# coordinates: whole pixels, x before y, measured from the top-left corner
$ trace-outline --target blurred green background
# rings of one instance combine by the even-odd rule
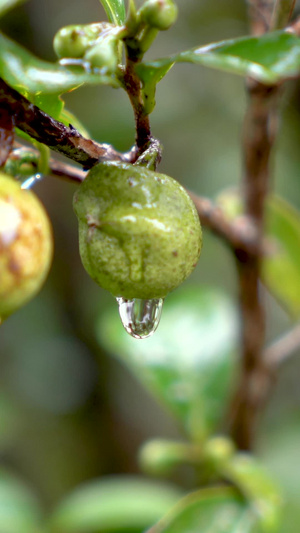
[[[181,437],[177,424],[152,398],[122,364],[108,354],[97,340],[96,325],[98,318],[118,308],[112,297],[93,283],[82,267],[78,253],[77,222],[72,209],[72,197],[76,186],[49,176],[34,189],[45,205],[53,225],[55,253],[52,269],[43,290],[36,298],[13,316],[0,329],[0,444],[1,464],[14,472],[33,488],[47,510],[52,508],[63,496],[84,481],[114,474],[138,473],[137,452],[142,442],[152,437]],[[222,190],[238,183],[242,174],[241,134],[246,102],[243,78],[191,65],[178,64],[158,86],[156,108],[151,118],[153,134],[161,140],[164,150],[160,171],[170,175],[195,192],[213,198]],[[296,508],[299,501],[300,397],[299,380],[300,362],[296,355],[282,369],[259,429],[258,451],[282,485],[290,503],[290,525],[300,518]],[[151,59],[210,42],[248,34],[245,1],[178,0],[179,20],[171,30],[160,34],[147,57]],[[68,24],[97,22],[106,18],[98,0],[30,0],[7,14],[1,21],[1,30],[25,46],[38,56],[51,61],[56,60],[52,47],[53,36],[60,27]],[[125,92],[107,87],[84,87],[65,95],[66,107],[78,116],[95,140],[113,144],[118,150],[127,151],[134,142],[133,115]],[[274,155],[274,189],[296,207],[300,208],[299,168],[300,162],[299,82],[288,83],[283,94],[281,128]],[[186,283],[219,289],[237,303],[236,271],[233,259],[223,243],[205,230],[202,257],[195,271]],[[289,327],[288,317],[270,296],[266,295],[268,318],[268,340],[274,339]],[[193,477],[184,472],[172,480],[185,489],[193,489]],[[285,531],[296,531],[287,523]]]

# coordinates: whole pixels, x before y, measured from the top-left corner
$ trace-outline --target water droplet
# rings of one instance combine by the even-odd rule
[[[119,297],[117,301],[119,305],[119,312],[122,323],[126,331],[133,337],[139,339],[143,339],[152,335],[157,328],[161,317],[163,302],[163,298],[157,299],[132,299],[130,300]]]
[[[39,173],[36,174],[29,177],[24,181],[22,182],[21,189],[31,189],[37,182],[43,178],[43,175]]]

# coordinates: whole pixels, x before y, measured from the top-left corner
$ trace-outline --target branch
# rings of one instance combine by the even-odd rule
[[[136,152],[135,148],[129,152],[124,154],[116,151],[113,147],[107,144],[99,144],[90,139],[85,138],[74,128],[71,125],[68,127],[52,118],[33,104],[27,99],[9,86],[2,80],[0,80],[0,105],[4,105],[10,112],[13,117],[15,126],[37,141],[46,145],[53,150],[61,153],[87,168],[91,167],[100,161],[113,160],[117,161],[132,162],[136,159]]]
[[[300,324],[297,324],[294,328],[285,334],[266,349],[264,353],[264,359],[267,364],[272,367],[276,367],[283,362],[293,354],[300,349]]]
[[[256,255],[264,251],[258,247],[256,228],[248,217],[241,217],[237,220],[231,223],[226,217],[219,206],[215,205],[212,201],[207,198],[201,197],[189,191],[188,192],[194,203],[200,219],[201,223],[222,239],[233,249],[236,254],[241,254],[246,253],[250,255]]]
[[[0,166],[4,165],[11,151],[13,145],[15,132],[14,131],[14,123],[13,118],[8,109],[4,106],[0,104]]]
[[[130,48],[129,42],[126,46],[126,66],[124,76],[124,83],[125,89],[128,95],[134,112],[136,128],[136,147],[137,145],[139,155],[147,149],[151,141],[151,133],[149,116],[145,111],[144,103],[142,98],[141,81],[137,75],[135,69],[140,60],[140,58],[136,56],[136,51]]]
[[[265,33],[269,30],[272,13],[273,12],[274,0],[247,0],[248,6],[249,17],[251,28],[251,33],[254,35],[261,35]]]
[[[286,27],[292,15],[295,5],[295,0],[276,0],[272,16],[270,27],[272,31]]]
[[[277,111],[279,88],[275,86],[269,87],[257,82],[249,81],[248,86],[249,102],[244,124],[244,199],[246,215],[252,219],[257,229],[257,247],[258,253],[253,255],[236,253],[239,279],[240,295],[240,304],[242,320],[242,352],[241,371],[238,389],[233,400],[231,410],[231,434],[238,447],[247,450],[253,447],[258,416],[270,389],[273,379],[273,375],[267,361],[262,356],[265,337],[265,312],[260,292],[261,254],[263,239],[266,197],[268,192],[270,173],[270,157],[277,130]]]

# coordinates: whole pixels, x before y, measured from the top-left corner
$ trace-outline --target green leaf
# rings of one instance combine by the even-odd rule
[[[123,25],[126,17],[125,6],[124,0],[100,0],[101,3],[105,11],[110,22],[111,22],[118,25]]]
[[[5,471],[1,470],[0,473],[0,531],[4,533],[39,533],[41,525],[41,512],[36,500],[27,487],[13,476]]]
[[[161,322],[158,329],[151,338],[140,340],[133,339],[123,330],[116,308],[100,317],[97,333],[100,342],[113,354],[122,359],[149,390],[169,408],[195,440],[201,440],[220,423],[226,409],[226,404],[230,391],[236,363],[236,351],[238,331],[238,319],[233,305],[224,294],[216,290],[198,286],[190,286],[179,290],[168,296],[165,302]]]
[[[278,31],[258,37],[245,37],[223,41],[196,48],[173,55],[169,57],[143,63],[137,66],[137,71],[144,84],[145,100],[151,102],[149,109],[153,109],[154,90],[155,86],[175,63],[186,62],[197,64],[233,73],[244,76],[248,76],[268,84],[273,84],[292,77],[298,76],[300,72],[300,39],[293,34],[283,31]]]
[[[238,493],[235,489],[227,487],[220,487],[218,488],[204,489],[187,496],[176,505],[174,509],[155,526],[148,531],[148,533],[256,533],[262,531],[257,527],[258,523],[257,517],[251,507]]]
[[[0,33],[0,76],[11,86],[31,100],[37,96],[41,99],[48,95],[58,95],[75,88],[85,83],[94,84],[108,84],[114,86],[120,85],[116,78],[106,75],[85,72],[82,67],[67,68],[55,63],[50,63],[39,59],[16,43]]]
[[[4,14],[18,5],[23,3],[27,0],[0,0],[0,17],[4,15]]]
[[[169,484],[145,480],[141,477],[125,476],[120,477],[116,476],[94,480],[79,487],[60,504],[50,521],[51,531],[61,533],[141,533],[164,514],[177,502],[181,495],[180,491]]]
[[[278,490],[270,476],[259,462],[249,455],[240,453],[236,455],[228,461],[226,468],[225,466],[224,474],[235,486],[239,488],[246,498],[253,506],[256,510],[259,517],[261,530],[266,533],[273,533],[277,531],[281,521],[282,503]]]
[[[266,206],[266,236],[269,241],[269,250],[263,260],[263,266],[262,275],[263,281],[269,290],[275,297],[286,309],[292,317],[299,318],[300,314],[300,257],[299,253],[300,233],[300,213],[293,207],[284,200],[277,196],[273,195],[268,198]],[[242,204],[238,191],[226,191],[219,196],[218,202],[226,213],[232,218],[242,213]]]

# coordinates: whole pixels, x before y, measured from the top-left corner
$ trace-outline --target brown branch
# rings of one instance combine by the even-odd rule
[[[4,165],[11,151],[13,145],[15,132],[14,131],[14,123],[12,115],[6,107],[0,104],[0,166]]]
[[[145,113],[145,109],[142,96],[141,81],[137,75],[135,69],[140,60],[140,59],[136,54],[136,50],[130,48],[129,42],[127,43],[126,50],[127,54],[126,61],[126,66],[124,74],[124,86],[130,100],[134,112],[136,129],[136,147],[137,145],[139,155],[147,149],[151,141],[151,133],[149,115]]]
[[[241,217],[236,221],[230,222],[219,207],[207,198],[197,195],[191,191],[187,191],[194,203],[202,225],[224,240],[234,251],[238,250],[248,252],[250,255],[258,253],[257,245],[256,230],[250,220],[245,217]],[[86,178],[86,172],[81,169],[56,160],[50,157],[49,166],[52,175],[56,176],[63,179],[80,184]],[[31,153],[36,151],[31,148],[27,148],[15,141],[14,147],[17,149],[10,154],[10,159],[20,159],[22,156],[22,151],[28,149]],[[35,155],[38,156],[37,150]]]
[[[258,250],[258,248],[256,228],[249,218],[245,217],[241,217],[237,220],[231,223],[223,213],[222,209],[207,198],[199,196],[192,192],[188,191],[188,192],[194,203],[200,218],[201,223],[207,228],[220,237],[233,249],[235,253],[247,253],[250,255],[256,255],[264,250]]]
[[[118,152],[111,146],[107,144],[100,144],[90,139],[85,138],[74,128],[71,125],[68,127],[52,118],[33,104],[27,99],[9,86],[2,80],[0,80],[0,105],[5,106],[14,119],[14,125],[34,139],[46,145],[53,150],[61,153],[87,168],[91,167],[100,161],[110,160],[132,162],[137,158],[135,149],[125,154]]]
[[[297,351],[300,350],[300,324],[297,324],[296,326],[272,344],[267,348],[264,353],[264,359],[267,364],[272,367],[276,367],[287,359]]]
[[[275,3],[272,15],[270,27],[272,31],[283,28],[287,25],[292,15],[295,5],[295,0],[275,0]]]
[[[241,373],[237,392],[233,400],[231,416],[231,433],[239,449],[252,449],[258,416],[272,382],[272,374],[266,361],[262,356],[265,337],[265,312],[260,291],[261,253],[250,255],[244,252],[236,254],[238,268],[240,292],[240,304],[242,320],[242,350]],[[262,250],[264,223],[265,203],[270,181],[270,156],[276,133],[278,97],[279,90],[277,86],[269,87],[257,82],[249,81],[248,85],[249,103],[244,125],[244,192],[245,214],[252,219],[257,229],[257,240],[258,250]]]
[[[248,6],[249,17],[251,28],[251,33],[254,35],[262,35],[268,31],[270,27],[270,23],[274,5],[274,0],[247,0]]]

